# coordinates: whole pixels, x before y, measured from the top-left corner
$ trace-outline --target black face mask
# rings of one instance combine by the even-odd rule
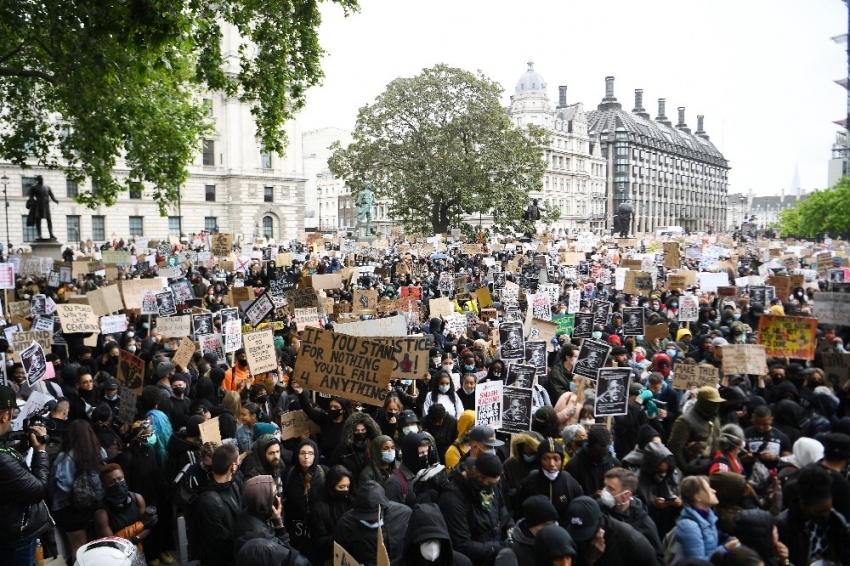
[[[181,387],[176,387],[172,389],[175,396],[180,397],[185,394],[186,389]]]
[[[358,443],[362,443],[366,440],[367,434],[366,432],[355,432],[353,435],[354,442]]]
[[[126,481],[120,481],[104,491],[104,498],[107,503],[113,507],[120,508],[124,508],[130,504],[130,492]]]
[[[242,359],[238,360],[238,365],[241,367],[247,367],[248,365],[248,364],[247,360],[240,360]]]
[[[342,415],[342,410],[340,409],[332,409],[328,411],[330,418],[334,420]]]

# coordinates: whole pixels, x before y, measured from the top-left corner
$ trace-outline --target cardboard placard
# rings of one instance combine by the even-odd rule
[[[356,315],[364,315],[377,314],[377,289],[373,289],[363,290],[355,289],[353,294],[352,309],[352,313]]]
[[[319,426],[309,419],[305,412],[301,410],[290,411],[281,415],[280,419],[281,437],[284,441],[296,438],[300,438],[305,435],[318,434],[321,430]]]
[[[234,238],[232,234],[217,233],[211,235],[211,250],[214,255],[220,258],[224,258],[229,257],[232,251],[233,241]]]
[[[343,323],[339,323],[335,324],[334,328],[336,332],[359,337],[399,337],[407,335],[407,322],[403,313],[395,316],[357,322]]]
[[[391,378],[394,361],[393,347],[388,344],[330,331],[312,328],[308,328],[303,332],[301,349],[296,361],[293,379],[304,387],[316,391],[330,394],[372,405],[380,405],[385,394],[385,389]]]
[[[712,365],[704,364],[697,365],[693,364],[676,364],[673,382],[673,387],[677,389],[689,390],[691,387],[716,386],[719,380],[719,370]]]
[[[180,338],[191,334],[191,318],[188,316],[174,316],[172,317],[158,317],[156,320],[156,330],[165,338],[172,338],[170,337]]]
[[[319,315],[317,310],[314,306],[309,308],[298,308],[294,309],[293,317],[295,319],[297,331],[301,331],[308,327],[319,327]]]
[[[250,369],[253,375],[274,371],[277,369],[277,362],[274,344],[273,333],[271,329],[248,333],[243,335],[243,342]]]
[[[140,395],[144,384],[145,362],[131,353],[120,349],[118,369],[116,377],[119,385],[126,387]]]
[[[45,352],[51,352],[53,341],[53,332],[45,330],[33,330],[31,331],[19,331],[11,334],[11,343],[13,351],[13,360],[17,362],[20,361],[20,353],[22,352],[34,342],[40,344]]]
[[[222,440],[219,424],[219,417],[214,417],[209,420],[199,424],[201,443],[214,442],[221,446]]]
[[[100,327],[99,320],[97,316],[90,305],[76,304],[59,304],[57,307],[57,313],[59,317],[61,328],[64,333],[100,333]]]
[[[314,275],[304,279],[310,280],[305,284],[315,289],[340,289],[342,286],[342,277],[340,273],[332,273],[334,274]]]
[[[677,269],[681,266],[680,253],[680,248],[678,242],[663,242],[664,262],[664,267],[670,269]]]
[[[159,293],[163,288],[162,279],[134,279],[132,280],[119,280],[119,286],[123,301],[126,309],[141,309],[143,296],[148,292]]]
[[[728,344],[721,347],[722,353],[722,369],[724,375],[740,374],[759,375],[765,375],[768,371],[764,346],[758,345],[748,345]]]
[[[431,318],[444,318],[450,315],[455,311],[450,300],[448,297],[439,297],[441,298],[430,299],[428,303],[430,315]]]
[[[776,316],[765,313],[760,318],[758,328],[758,339],[757,343],[765,347],[765,354],[769,357],[786,357],[794,359],[802,359],[813,360],[817,341],[816,335],[818,319],[809,317],[787,316]]]
[[[659,323],[653,324],[646,324],[644,336],[646,340],[650,340],[667,338],[669,335],[669,328],[667,324],[663,322]]]
[[[842,325],[850,325],[850,293],[818,291],[814,296],[812,310],[812,315],[816,317],[821,324]]]
[[[424,377],[428,373],[429,353],[433,343],[433,335],[422,335],[420,336],[396,337],[374,337],[372,340],[391,345],[393,349],[394,363],[391,374],[393,380],[415,379]]]
[[[685,275],[681,274],[667,274],[667,288],[670,290],[684,290],[687,286],[687,279]]]
[[[832,383],[837,379],[840,387],[843,387],[847,380],[850,379],[850,354],[837,353],[833,354],[823,353],[823,363],[826,374],[826,383]]]
[[[196,349],[195,343],[187,337],[183,337],[179,346],[172,359],[172,362],[183,370],[186,369]]]
[[[555,347],[552,343],[552,339],[557,335],[559,324],[555,322],[542,320],[534,318],[531,322],[527,339],[531,341],[541,340],[546,342],[548,351],[555,351]]]
[[[653,287],[651,274],[643,271],[634,271],[630,270],[626,275],[624,287],[624,292],[627,294],[632,294],[649,295],[652,291]]]

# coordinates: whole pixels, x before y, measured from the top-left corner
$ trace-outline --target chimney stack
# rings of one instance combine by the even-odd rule
[[[605,78],[606,84],[606,93],[605,97],[609,99],[614,99],[614,76],[608,76]]]
[[[614,95],[614,76],[608,76],[605,78],[606,86],[605,96],[602,101],[598,106],[598,110],[617,109],[621,109],[622,105],[619,103]]]
[[[631,112],[635,114],[648,119],[649,115],[643,107],[643,89],[635,89],[635,107]]]
[[[691,131],[687,126],[685,122],[685,107],[678,107],[678,123],[675,127],[689,134]]]
[[[558,108],[563,108],[567,106],[567,86],[559,86],[559,99]]]
[[[697,115],[698,122],[698,126],[695,135],[703,138],[707,140],[709,139],[709,136],[705,133],[704,128],[704,115]]]
[[[655,120],[659,123],[669,126],[671,125],[671,123],[666,116],[665,112],[666,110],[666,98],[658,98],[658,115]]]

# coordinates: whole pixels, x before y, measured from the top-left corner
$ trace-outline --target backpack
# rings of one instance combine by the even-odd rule
[[[79,473],[74,479],[72,486],[72,504],[74,508],[82,510],[97,508],[101,503],[103,498],[104,492],[98,477],[92,472],[86,473]]]
[[[688,462],[687,466],[683,472],[683,476],[707,476],[711,466],[715,461],[715,458],[701,455]],[[731,463],[725,456],[721,456],[716,459],[718,462],[722,463],[731,468]]]
[[[662,539],[662,547],[664,554],[664,562],[665,566],[672,566],[681,560],[686,558],[682,544],[676,540],[675,535],[678,524],[678,520],[677,523]]]

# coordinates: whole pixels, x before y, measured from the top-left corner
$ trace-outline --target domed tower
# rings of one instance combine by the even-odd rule
[[[542,76],[534,70],[533,62],[529,61],[527,70],[518,80],[515,87],[515,93],[511,98],[510,115],[516,125],[521,126],[532,124],[549,129],[552,121],[552,111],[546,89],[547,85]]]

